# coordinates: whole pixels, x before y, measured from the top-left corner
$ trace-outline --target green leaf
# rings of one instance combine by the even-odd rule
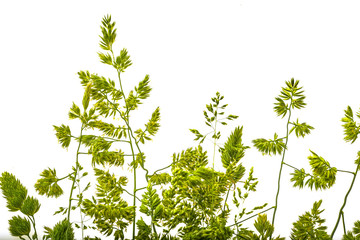
[[[155,185],[166,184],[170,182],[171,180],[171,176],[167,173],[161,173],[159,174],[155,174],[150,176],[149,181],[151,183]]]
[[[279,139],[278,140],[278,136],[275,132],[274,137],[273,141],[272,139],[267,140],[262,138],[258,139],[256,139],[252,141],[254,145],[263,155],[268,154],[268,155],[275,154],[273,155],[279,154],[283,153],[282,152],[285,148],[285,144],[281,138]]]
[[[103,132],[106,136],[113,137],[120,139],[127,136],[127,129],[129,129],[125,126],[117,126],[117,127],[110,123],[108,123],[101,121],[93,121],[90,125],[91,127],[96,128]],[[89,138],[86,140],[92,140],[95,138]],[[84,141],[84,134],[82,137],[82,141]],[[94,135],[90,135],[88,136],[92,136]],[[90,145],[89,143],[88,147]]]
[[[340,120],[345,124],[342,125],[344,129],[344,133],[345,135],[344,140],[348,142],[354,143],[356,140],[360,131],[360,126],[355,122],[353,118],[353,114],[352,110],[350,106],[349,105],[345,111],[345,117]]]
[[[28,216],[32,216],[40,209],[40,205],[39,201],[35,198],[34,197],[30,197],[28,196],[23,203],[23,204],[20,210],[22,213]]]
[[[59,142],[63,148],[68,148],[69,144],[70,146],[71,138],[71,134],[70,127],[63,124],[60,127],[53,125],[54,129],[56,132],[56,136]]]
[[[294,182],[293,187],[299,187],[300,189],[303,188],[305,181],[304,183],[306,176],[307,178],[308,174],[306,174],[304,169],[303,168],[299,170],[296,169],[293,174],[292,172],[291,175],[293,176],[290,181]]]
[[[79,70],[78,75],[81,80],[82,87],[83,85],[85,88],[91,79],[91,73],[90,75],[89,71],[80,71]]]
[[[272,225],[267,219],[267,215],[265,214],[259,214],[254,224],[254,226],[262,238],[260,239],[268,239],[272,235],[274,231],[274,227]]]
[[[203,138],[201,142],[199,143],[202,143],[203,142],[205,138],[198,130],[194,129],[189,129],[194,135],[195,133],[196,139],[195,137],[194,141],[200,140],[198,139]]]
[[[279,96],[279,97],[274,98],[278,101],[275,104],[275,105],[274,109],[278,116],[282,116],[282,118],[286,115],[288,110],[291,106],[292,109],[296,108],[300,109],[305,107],[306,103],[304,101],[305,97],[303,94],[304,91],[301,91],[302,87],[298,87],[299,81],[299,80],[294,81],[293,77],[290,81],[286,81],[286,87],[282,87],[282,90]],[[284,101],[290,101],[290,107],[289,108],[289,105]]]
[[[81,111],[79,107],[73,102],[72,107],[70,109],[69,114],[68,114],[70,119],[81,118]]]
[[[287,113],[288,109],[288,105],[286,104],[285,103],[282,98],[276,97],[277,103],[276,101],[274,109],[278,116],[281,116],[283,118]]]
[[[297,118],[297,121],[295,122],[291,122],[292,125],[294,125],[289,132],[289,134],[294,131],[297,137],[305,137],[306,134],[310,134],[310,130],[313,130],[314,128],[312,126],[308,125],[304,122],[305,123],[299,123]]]
[[[312,239],[330,240],[331,238],[326,232],[327,227],[322,225],[326,221],[319,216],[325,210],[319,210],[320,206],[321,206],[322,200],[314,203],[312,210],[298,217],[300,218],[293,224],[293,228],[291,230],[291,234],[290,238],[293,240],[303,239],[304,240],[314,240]]]
[[[7,207],[9,211],[14,212],[20,210],[27,196],[27,190],[16,177],[12,174],[7,172],[3,172],[0,178],[0,185],[3,195],[7,202]]]
[[[136,224],[138,229],[138,233],[136,237],[136,240],[151,240],[150,236],[152,232],[151,230],[151,226],[146,224],[142,217],[136,222]]]
[[[154,136],[157,132],[159,130],[160,124],[159,125],[160,117],[160,110],[158,106],[155,111],[152,114],[151,118],[147,124],[145,124],[146,130],[150,135]]]
[[[105,54],[100,52],[98,54],[100,58],[102,63],[110,65],[113,65],[113,61],[111,55],[108,53]]]
[[[235,129],[230,135],[227,141],[221,151],[221,160],[224,168],[228,168],[231,165],[237,164],[240,160],[240,159],[244,157],[246,148],[247,150],[248,146],[244,146],[242,142],[242,133],[243,127],[236,127]]]
[[[234,115],[228,115],[227,119],[229,120],[233,120],[238,118],[238,116]]]
[[[91,81],[90,83],[88,83],[85,89],[85,93],[84,94],[82,103],[85,111],[86,111],[86,110],[88,107],[90,99],[90,94],[92,85]],[[80,111],[79,114],[80,116]],[[70,116],[70,113],[69,114]]]
[[[149,85],[150,80],[149,79],[149,75],[146,75],[144,79],[141,81],[139,83],[137,87],[135,87],[135,92],[137,93],[137,97],[141,99],[144,99],[148,98],[152,89],[151,88]]]
[[[56,171],[57,170],[48,168],[43,171],[40,175],[43,178],[38,179],[35,185],[35,188],[37,192],[41,195],[45,195],[48,197],[53,197],[57,198],[63,194],[63,190],[61,188],[57,183],[58,179],[56,175]]]
[[[360,221],[356,221],[354,224],[354,226],[352,230],[353,231],[347,231],[347,233],[343,235],[343,240],[359,240],[360,238]]]
[[[19,216],[13,216],[9,221],[9,230],[11,235],[15,237],[29,236],[31,229],[30,221],[24,218],[22,218]]]
[[[112,50],[112,46],[115,41],[116,35],[116,31],[115,24],[116,23],[111,21],[111,17],[112,16],[108,15],[103,18],[101,28],[102,36],[100,36],[101,40],[100,45],[101,48],[105,50]]]
[[[335,183],[337,170],[335,167],[331,167],[328,161],[325,160],[320,156],[310,150],[311,151],[312,155],[308,157],[310,165],[311,165],[313,176],[305,183],[311,188],[311,190],[314,185],[316,190],[319,189],[324,189],[329,188]]]
[[[108,164],[110,166],[123,166],[123,165],[125,161],[124,157],[124,153],[121,151],[110,151],[104,150],[106,151],[99,152],[95,152],[93,153],[92,164],[93,166],[101,164],[101,165],[105,166],[105,164]]]
[[[74,230],[71,224],[67,219],[64,219],[64,220],[57,223],[54,227],[50,234],[51,239],[54,240],[63,240],[65,239],[70,240],[74,240]]]
[[[119,71],[124,72],[126,68],[127,68],[132,65],[132,63],[128,54],[127,49],[126,50],[125,48],[120,51],[120,55],[116,57],[115,64],[114,68],[121,70]]]

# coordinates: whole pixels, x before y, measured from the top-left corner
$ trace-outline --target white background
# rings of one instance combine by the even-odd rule
[[[143,125],[157,106],[161,107],[161,128],[154,140],[144,146],[148,166],[152,171],[171,162],[171,155],[196,145],[188,128],[196,128],[203,132],[208,130],[204,124],[202,112],[218,90],[225,97],[224,102],[229,104],[228,113],[240,115],[232,124],[222,129],[222,142],[236,125],[244,126],[243,141],[250,147],[254,138],[271,138],[275,132],[284,137],[286,120],[277,117],[273,110],[274,99],[279,93],[286,80],[299,79],[305,91],[307,108],[295,111],[292,116],[315,127],[314,131],[304,139],[290,138],[286,161],[295,166],[309,170],[307,157],[310,149],[327,159],[331,165],[343,170],[354,171],[359,142],[352,144],[343,142],[343,131],[340,120],[343,116],[343,111],[349,104],[356,112],[359,108],[360,64],[359,1],[338,1],[290,0],[182,1],[1,1],[0,6],[0,84],[1,117],[0,122],[0,172],[7,171],[14,173],[29,190],[29,194],[37,197],[43,204],[37,216],[38,231],[42,234],[42,225],[52,226],[63,217],[51,215],[58,207],[67,205],[68,192],[60,199],[47,199],[35,193],[33,186],[41,171],[47,167],[56,168],[59,176],[67,175],[75,160],[76,146],[75,142],[66,152],[57,142],[52,125],[70,125],[75,135],[79,126],[78,121],[68,121],[67,113],[73,101],[80,105],[83,91],[76,73],[82,69],[115,79],[114,70],[98,61],[100,25],[103,16],[110,13],[117,24],[118,34],[115,49],[127,48],[134,64],[123,75],[125,92],[131,89],[149,73],[153,90],[148,102],[141,106],[136,116],[138,127]],[[317,192],[293,189],[289,180],[291,169],[284,168],[276,223],[276,233],[288,237],[293,223],[299,215],[311,209],[313,202],[323,198],[323,215],[331,234],[339,210],[351,181],[351,175],[338,172],[336,185],[330,190]],[[249,207],[268,202],[270,206],[274,204],[280,157],[263,157],[254,147],[247,151],[244,161],[245,167],[255,166],[255,175],[260,181],[257,192],[252,194],[245,204]],[[357,180],[345,209],[346,227],[351,230],[354,221],[360,219],[360,184]],[[7,221],[14,214],[7,212],[5,199],[0,198],[0,240],[8,236]],[[342,228],[340,223],[335,239],[340,239]],[[81,164],[89,166],[89,159],[83,158]],[[209,156],[212,157],[212,148],[208,147]],[[253,218],[246,226],[252,228]],[[66,189],[70,189],[67,184],[61,184]],[[268,212],[270,220],[273,212]]]

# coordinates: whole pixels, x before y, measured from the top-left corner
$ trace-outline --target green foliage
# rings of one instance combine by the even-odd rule
[[[55,126],[53,126],[56,132],[56,137],[57,137],[59,142],[63,148],[68,148],[69,144],[70,146],[71,136],[71,132],[69,126],[66,126],[62,124],[60,127],[53,125]]]
[[[169,183],[171,181],[171,177],[170,174],[166,173],[161,173],[159,174],[154,174],[150,176],[149,181],[151,183],[154,185],[158,185],[165,184]]]
[[[96,195],[99,199],[92,198],[92,200],[86,199],[83,202],[83,209],[84,213],[94,218],[94,223],[97,227],[99,231],[107,236],[114,234],[114,237],[120,237],[123,235],[123,231],[129,224],[133,217],[133,207],[130,207],[120,196],[124,190],[122,186],[126,186],[127,178],[123,177],[116,178],[115,175],[103,170],[95,168],[95,175],[97,178],[97,182]]]
[[[335,167],[331,167],[328,161],[324,160],[323,158],[319,156],[315,153],[311,151],[313,155],[308,157],[312,169],[313,175],[313,177],[308,180],[308,185],[309,185],[311,189],[315,184],[315,189],[324,188],[322,189],[329,188],[335,183],[337,170]]]
[[[21,208],[20,211],[24,214],[28,216],[32,216],[36,214],[40,208],[40,204],[38,200],[36,198],[27,196],[27,197],[23,203]]]
[[[203,111],[203,112],[205,119],[205,124],[211,128],[212,128],[212,131],[206,134],[201,134],[198,130],[194,129],[190,129],[191,132],[196,135],[195,141],[200,140],[199,144],[203,143],[207,136],[207,135],[212,134],[211,138],[215,141],[219,139],[221,135],[220,131],[217,131],[216,126],[217,128],[217,123],[221,123],[223,125],[227,125],[226,119],[231,121],[238,118],[238,116],[234,115],[231,114],[226,117],[222,116],[226,113],[222,111],[229,105],[225,104],[220,106],[220,101],[224,99],[224,96],[221,96],[219,92],[217,92],[215,97],[211,98],[212,102],[212,103],[206,105],[206,110]]]
[[[144,79],[141,81],[139,83],[137,87],[135,87],[135,91],[138,98],[143,99],[145,99],[149,97],[150,96],[149,92],[150,93],[152,89],[151,88],[149,85],[150,80],[149,79],[149,75],[146,75]]]
[[[291,129],[289,133],[289,134],[294,131],[297,137],[301,137],[300,136],[304,138],[306,134],[310,134],[310,130],[313,130],[314,128],[312,126],[308,125],[304,122],[305,123],[299,123],[297,118],[297,121],[295,122],[291,122],[292,125],[294,125]]]
[[[27,196],[27,190],[13,174],[7,172],[3,172],[0,178],[0,184],[3,195],[7,202],[7,207],[10,211],[14,212],[20,210]]]
[[[113,22],[111,21],[111,17],[109,14],[102,19],[102,24],[101,28],[102,36],[100,36],[101,40],[100,45],[101,48],[105,50],[112,50],[112,46],[114,42],[116,37],[116,33],[115,22]]]
[[[73,167],[65,177],[58,178],[55,169],[44,169],[35,185],[36,192],[47,197],[58,197],[64,193],[58,182],[67,179],[71,182],[68,204],[54,213],[67,215],[65,219],[57,223],[53,229],[46,227],[43,239],[74,239],[74,227],[81,229],[83,237],[86,229],[90,228],[115,239],[125,239],[125,233],[132,223],[132,239],[145,240],[192,240],[213,239],[284,240],[279,236],[274,238],[274,220],[278,206],[281,172],[284,165],[295,169],[291,179],[295,187],[302,188],[306,186],[317,189],[328,189],[335,183],[337,171],[353,174],[353,180],[339,212],[338,219],[331,236],[326,233],[325,220],[319,217],[324,210],[319,210],[322,201],[315,202],[311,211],[301,215],[293,225],[290,239],[332,239],[337,227],[348,197],[354,183],[360,164],[360,150],[355,161],[357,167],[355,172],[337,170],[321,157],[311,151],[312,155],[308,157],[311,168],[311,174],[306,173],[304,169],[298,169],[286,163],[284,158],[290,134],[294,132],[297,137],[306,137],[314,128],[305,122],[290,121],[292,110],[304,108],[306,104],[302,88],[297,80],[292,79],[286,82],[275,102],[274,110],[278,116],[284,117],[288,115],[285,137],[280,137],[275,133],[273,139],[258,138],[252,141],[255,147],[263,154],[282,154],[275,205],[263,210],[269,204],[263,203],[247,211],[244,202],[252,191],[256,191],[258,181],[254,174],[254,169],[250,168],[247,179],[243,179],[246,171],[242,161],[248,148],[242,141],[243,127],[236,127],[231,133],[224,144],[220,144],[221,133],[218,127],[238,118],[235,114],[225,115],[226,104],[222,104],[223,97],[218,91],[203,112],[205,123],[212,130],[205,135],[196,129],[190,129],[200,145],[173,155],[172,164],[150,173],[147,168],[146,155],[141,149],[140,143],[145,144],[160,130],[160,108],[157,107],[145,124],[145,128],[135,128],[132,123],[132,113],[150,96],[151,88],[148,74],[126,94],[123,89],[122,73],[132,64],[128,50],[123,48],[116,57],[112,48],[117,36],[115,25],[109,14],[102,19],[100,42],[101,49],[105,51],[97,53],[101,62],[115,68],[118,77],[117,81],[86,71],[78,71],[80,82],[84,89],[81,106],[73,103],[68,114],[69,118],[79,121],[81,128],[79,135],[73,135],[67,125],[54,126],[55,134],[62,148],[68,148],[73,138],[78,145]],[[40,208],[40,203],[36,198],[27,196],[27,190],[14,175],[4,172],[0,178],[0,186],[10,211],[21,211],[28,219],[16,216],[9,220],[9,230],[11,235],[22,238],[27,237],[32,240],[38,240],[34,216]],[[84,172],[79,160],[82,155],[91,155],[91,162],[96,178],[95,194],[88,199],[84,199],[83,193],[89,189],[90,183],[81,189],[80,182],[88,173]],[[345,134],[345,140],[353,143],[360,132],[360,126],[354,120],[352,109],[348,107],[342,120]],[[212,166],[209,166],[208,155],[201,145],[209,135],[214,147]],[[356,221],[353,230],[346,233],[342,239],[360,239],[360,221]],[[129,178],[125,176],[123,171],[126,164],[131,170],[133,191],[127,189]],[[254,231],[244,228],[242,224],[257,216],[254,222]],[[216,149],[219,149],[222,170],[215,169]],[[144,173],[147,187],[139,187],[137,184],[140,173]],[[79,208],[80,221],[70,221],[71,212]],[[267,218],[266,211],[274,210],[272,224]],[[235,211],[234,224],[229,223],[232,209]],[[125,193],[132,197],[132,203],[126,202]],[[93,240],[101,238],[88,236],[83,239]],[[90,220],[89,225],[85,225],[85,214]],[[34,235],[30,235],[33,224]],[[160,172],[170,168],[170,172]]]
[[[341,120],[344,124],[343,123],[345,138],[344,136],[345,141],[353,143],[356,141],[357,137],[360,132],[360,126],[354,121],[353,112],[350,106],[349,105],[345,111],[344,109],[345,114],[345,118],[344,116]],[[357,117],[360,118],[360,110],[357,114]]]
[[[71,224],[67,219],[64,219],[56,224],[53,229],[48,229],[49,236],[51,240],[74,240],[74,230]]]
[[[360,238],[360,221],[356,221],[354,224],[354,226],[352,230],[353,231],[347,231],[344,235],[342,239],[343,240],[359,240]]]
[[[91,82],[87,84],[83,98],[83,101],[82,102],[84,110],[86,111],[89,105],[90,100],[90,96],[92,83]]]
[[[294,109],[295,108],[300,109],[305,107],[306,103],[304,101],[305,97],[302,93],[305,91],[301,91],[302,87],[298,87],[299,81],[299,80],[294,81],[293,77],[290,81],[286,81],[286,87],[282,87],[282,90],[279,96],[275,98],[276,100],[274,109],[278,116],[282,116],[282,118],[287,114],[290,108]],[[290,101],[289,105],[285,102],[287,102]]]
[[[314,240],[312,239],[326,240],[331,239],[329,235],[326,232],[327,227],[322,225],[326,221],[319,216],[325,210],[319,210],[320,206],[321,206],[322,200],[319,201],[314,203],[312,208],[310,212],[307,212],[299,217],[298,221],[295,222],[291,231],[291,239],[294,240],[302,239],[305,240]]]
[[[252,141],[254,145],[263,155],[267,154],[269,155],[274,154],[274,155],[282,153],[286,147],[285,143],[283,142],[283,138],[278,138],[278,136],[275,132],[274,137],[274,139],[269,139],[269,140],[262,138],[256,139]]]
[[[233,239],[258,240],[284,240],[286,239],[279,236],[274,238],[273,239],[272,235],[274,231],[274,226],[268,221],[267,216],[266,214],[259,214],[257,219],[254,224],[254,226],[258,234],[250,230],[244,228],[238,229],[238,231],[235,238]]]
[[[63,194],[63,190],[62,189],[58,184],[58,179],[56,175],[56,171],[57,170],[48,168],[43,171],[40,175],[43,178],[38,179],[35,185],[35,188],[37,192],[41,195],[45,195],[48,197],[56,197],[56,198],[62,195]]]
[[[221,155],[221,160],[224,168],[227,169],[232,165],[236,165],[245,154],[245,149],[249,148],[248,146],[244,146],[242,142],[242,133],[243,127],[236,127],[229,137],[223,148],[220,149]]]
[[[299,169],[301,170],[296,169],[292,175],[291,181],[294,182],[294,187],[303,188],[304,185],[309,187],[311,189],[315,188],[317,190],[327,189],[331,187],[335,183],[337,170],[335,167],[331,167],[328,161],[324,160],[322,157],[311,151],[312,155],[308,157],[312,170],[312,174],[307,174],[304,169]],[[305,180],[306,178],[309,178],[305,181]]]
[[[26,219],[19,216],[14,216],[13,218],[9,220],[9,230],[11,235],[16,237],[29,236],[30,234],[31,228],[30,221]]]

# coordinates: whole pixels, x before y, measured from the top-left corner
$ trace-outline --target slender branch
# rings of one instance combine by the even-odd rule
[[[342,212],[341,216],[342,214],[342,218],[343,226],[344,234],[346,234],[346,229],[344,216],[344,212]]]
[[[283,164],[296,170],[301,171],[301,170],[285,162],[283,162]],[[306,176],[314,177],[314,176],[308,173],[306,173]]]
[[[334,228],[331,234],[331,238],[332,240],[335,233],[339,223],[342,213],[347,201],[347,199],[351,191],[353,186],[359,169],[359,165],[358,164],[355,172],[350,186],[345,196],[343,204],[340,209],[339,212],[337,220]]]
[[[167,166],[163,168],[159,169],[153,172],[155,173],[151,174],[154,175],[158,172],[166,169],[170,167],[174,164],[180,161],[176,161]]]
[[[62,178],[56,180],[59,181],[60,181],[67,178],[72,175],[72,174],[73,173],[69,174],[66,176]]]
[[[337,169],[338,172],[342,172],[347,173],[354,175],[355,173],[350,171]]]
[[[69,198],[68,217],[67,215],[67,217],[69,222],[70,222],[70,218],[71,206],[72,196],[76,179],[77,172],[79,168],[78,160],[79,152],[81,144],[82,138],[82,133],[84,129],[84,124],[82,124],[80,134],[79,142],[77,150],[76,159],[76,166],[74,174],[74,178],[73,181]]]
[[[126,98],[122,85],[120,73],[121,73],[119,69],[117,69],[119,83],[120,85],[120,89],[123,96],[124,101],[126,109],[127,109],[126,113],[126,117],[122,117],[120,112],[119,109],[116,108],[117,112],[118,111],[125,122],[128,128],[128,132],[129,136],[131,136],[135,139],[132,134],[132,131],[130,127],[129,120],[129,113],[130,109],[127,106],[126,102]],[[133,193],[134,193],[133,197],[134,217],[133,222],[133,226],[132,239],[135,239],[136,223],[136,176],[136,168],[134,163],[134,174],[133,173],[134,180]],[[135,162],[135,154],[131,137],[129,137],[129,142],[132,154],[133,160],[133,162]],[[113,52],[111,48],[111,53],[112,53],[114,60],[115,58]],[[136,143],[136,139],[135,142],[136,146],[137,145]]]
[[[136,196],[137,195],[132,194],[128,191],[126,189],[122,188],[122,190],[123,190],[131,196],[135,197],[137,199],[141,202],[141,199]],[[137,190],[138,190],[138,189],[137,188]]]
[[[144,187],[136,189],[136,192],[147,188],[148,187]]]
[[[300,171],[301,170],[285,162],[282,163],[287,166],[296,170]]]
[[[231,187],[229,186],[227,193],[226,198],[224,202],[223,209],[224,212],[225,210],[226,202],[227,202],[229,194]]]
[[[81,239],[83,240],[84,238],[84,225],[83,221],[84,217],[83,217],[81,205],[82,201],[80,203],[80,199],[83,199],[82,198],[81,194],[81,189],[80,182],[77,182],[78,188],[78,193],[80,198],[79,201],[78,199],[79,203],[79,211],[81,222],[81,228],[80,226],[81,230],[82,237]],[[80,175],[78,171],[77,173],[78,177],[78,179],[80,179]]]
[[[289,130],[289,126],[291,114],[291,112],[292,98],[291,101],[289,109],[289,115],[286,127],[286,135],[285,140],[286,138],[285,147],[282,155],[282,159],[279,172],[278,181],[278,187],[275,200],[274,213],[273,212],[272,224],[274,227],[275,218],[278,206],[278,198],[280,190],[280,184],[282,169],[284,164],[284,160],[287,147],[288,142]]]
[[[258,216],[258,215],[268,211],[274,208],[274,207],[275,206],[271,207],[258,213],[251,216],[245,219],[235,223],[227,227],[232,227],[248,220],[256,216]]]
[[[32,216],[28,216],[28,217],[32,223],[35,233],[34,236],[35,234],[35,239],[39,239],[38,238],[36,227],[35,219],[33,215]]]
[[[129,143],[129,141],[125,140],[116,139],[108,137],[101,137],[108,140],[111,140],[115,142],[125,142]]]

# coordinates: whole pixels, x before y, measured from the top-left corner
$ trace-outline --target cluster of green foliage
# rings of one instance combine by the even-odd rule
[[[355,181],[360,163],[360,150],[357,155],[355,172],[339,170],[313,151],[309,157],[311,172],[307,173],[304,168],[300,169],[285,161],[285,154],[288,149],[289,135],[293,133],[299,138],[310,134],[314,128],[306,123],[292,120],[291,115],[295,109],[301,109],[306,106],[304,93],[297,80],[292,79],[286,82],[275,102],[274,112],[283,118],[287,115],[286,134],[281,138],[276,132],[272,139],[259,138],[252,141],[256,149],[265,155],[281,155],[281,159],[274,205],[267,208],[267,202],[247,210],[244,204],[250,193],[255,191],[258,182],[254,175],[254,168],[246,169],[243,163],[246,150],[250,147],[243,144],[243,126],[236,126],[222,145],[220,127],[238,118],[234,114],[225,115],[226,104],[222,103],[224,96],[217,92],[203,112],[206,126],[211,130],[205,134],[196,129],[189,129],[195,136],[196,145],[173,155],[171,164],[150,173],[142,145],[153,138],[160,128],[160,108],[156,108],[142,128],[135,128],[132,115],[151,94],[150,79],[147,74],[129,93],[124,92],[121,74],[132,64],[127,49],[122,49],[117,56],[112,48],[117,36],[115,25],[110,16],[105,16],[102,21],[100,46],[103,51],[98,53],[101,62],[117,70],[118,82],[88,71],[80,71],[78,75],[84,88],[83,100],[80,106],[73,102],[68,114],[69,118],[78,121],[81,126],[78,135],[74,135],[69,125],[62,124],[54,127],[56,137],[63,148],[68,148],[73,143],[78,145],[71,171],[65,177],[58,177],[55,169],[48,168],[43,171],[35,184],[35,188],[38,194],[57,198],[66,192],[70,192],[66,206],[60,208],[54,213],[63,215],[62,220],[52,227],[45,226],[42,239],[75,239],[75,230],[81,231],[81,239],[101,239],[101,235],[118,239],[126,239],[125,232],[130,231],[134,240],[216,239],[279,240],[286,238],[280,236],[274,237],[282,172],[284,166],[294,169],[291,180],[294,187],[321,190],[330,188],[335,184],[336,174],[340,172],[353,175],[352,181],[338,214],[336,223],[331,233],[326,232],[325,220],[319,215],[325,210],[320,210],[322,200],[315,202],[312,209],[299,217],[291,230],[291,239],[332,239],[341,220],[344,228],[343,240],[360,239],[360,221],[355,222],[353,231],[346,231],[345,225],[344,208]],[[0,178],[0,186],[9,211],[14,212],[20,211],[24,216],[14,216],[9,221],[10,234],[21,239],[40,240],[36,226],[35,215],[40,208],[40,203],[36,198],[28,196],[26,187],[11,173],[3,172]],[[345,134],[345,140],[354,144],[360,131],[360,125],[355,122],[352,109],[348,107],[342,120]],[[81,184],[88,174],[80,163],[81,156],[91,156],[91,163],[81,163],[90,165],[96,178],[95,194],[88,198],[84,194],[90,189],[90,181],[83,188]],[[204,147],[205,139],[213,144],[212,160]],[[95,229],[100,236],[85,236],[86,229]],[[71,188],[64,192],[61,186],[64,180],[70,181]],[[252,230],[242,225],[255,218]],[[146,179],[146,185],[138,187],[140,175]],[[123,169],[126,165],[130,168],[132,179],[128,177]],[[81,217],[74,222],[72,214],[76,209]],[[273,210],[272,221],[268,220],[267,212]],[[134,185],[132,190],[126,189],[129,181]],[[218,158],[222,165],[215,169],[215,163]],[[91,223],[86,223],[85,217],[91,218]],[[360,119],[360,111],[355,115]]]

